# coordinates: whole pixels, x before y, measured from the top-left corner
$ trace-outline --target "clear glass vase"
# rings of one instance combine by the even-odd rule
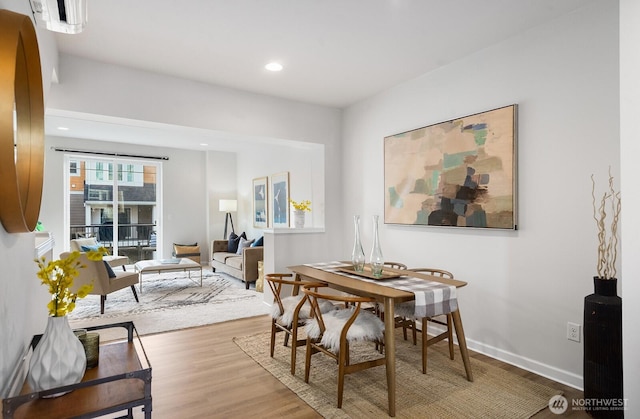
[[[355,271],[360,272],[364,271],[365,260],[365,256],[360,238],[360,233],[359,229],[360,217],[359,215],[354,215],[354,243],[353,247],[351,260]]]
[[[374,276],[379,277],[382,275],[384,260],[380,245],[378,227],[378,215],[373,215],[373,246],[371,251],[370,260],[371,269]]]

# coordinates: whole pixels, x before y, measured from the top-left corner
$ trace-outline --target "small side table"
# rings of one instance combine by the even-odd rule
[[[9,397],[3,400],[3,418],[59,418],[63,417],[84,418],[92,418],[120,411],[127,410],[127,418],[133,418],[132,408],[141,405],[146,419],[150,419],[152,410],[151,389],[151,366],[133,322],[124,322],[112,324],[88,327],[88,331],[119,327],[127,329],[127,340],[108,342],[100,345],[99,363],[97,367],[86,370],[82,382],[34,393],[26,380],[30,358],[42,335],[36,335],[25,350],[9,380]],[[55,398],[42,397],[71,390],[71,392]]]

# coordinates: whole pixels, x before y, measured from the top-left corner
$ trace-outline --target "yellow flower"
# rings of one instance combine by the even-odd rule
[[[57,317],[65,316],[74,310],[76,298],[85,298],[93,288],[93,284],[86,284],[79,288],[76,293],[71,292],[73,285],[74,278],[79,275],[79,269],[86,267],[77,260],[81,253],[76,251],[69,254],[68,258],[46,262],[44,257],[35,260],[39,268],[37,275],[43,285],[47,286],[48,290],[51,295],[51,299],[47,305],[50,316]],[[106,250],[103,246],[96,251],[87,252],[87,255],[90,260],[97,261],[102,260]]]
[[[297,202],[291,199],[289,199],[289,201],[296,210],[307,211],[311,211],[311,203],[309,200],[305,200],[300,202]]]

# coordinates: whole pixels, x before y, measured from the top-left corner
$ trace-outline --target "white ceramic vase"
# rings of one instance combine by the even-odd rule
[[[30,361],[28,376],[28,381],[33,391],[41,391],[80,382],[84,376],[86,365],[86,357],[83,345],[70,327],[66,316],[60,317],[49,317],[45,331],[40,341],[35,348]]]
[[[297,228],[303,228],[305,223],[305,211],[301,210],[294,210],[294,227]]]

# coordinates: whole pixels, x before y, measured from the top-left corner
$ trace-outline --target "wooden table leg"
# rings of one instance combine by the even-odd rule
[[[396,403],[396,374],[395,351],[395,339],[394,300],[391,298],[385,298],[384,304],[385,333],[385,342],[386,370],[388,393],[389,416],[395,417]]]
[[[466,342],[459,309],[452,313],[454,325],[458,342],[463,360],[464,365],[467,376],[468,381],[473,382],[473,376],[470,363]]]
[[[299,292],[300,285],[294,285],[293,288],[292,292],[292,296],[296,296],[300,293]],[[295,281],[299,282],[303,280],[302,279],[300,275],[296,273],[294,278],[294,282]]]

